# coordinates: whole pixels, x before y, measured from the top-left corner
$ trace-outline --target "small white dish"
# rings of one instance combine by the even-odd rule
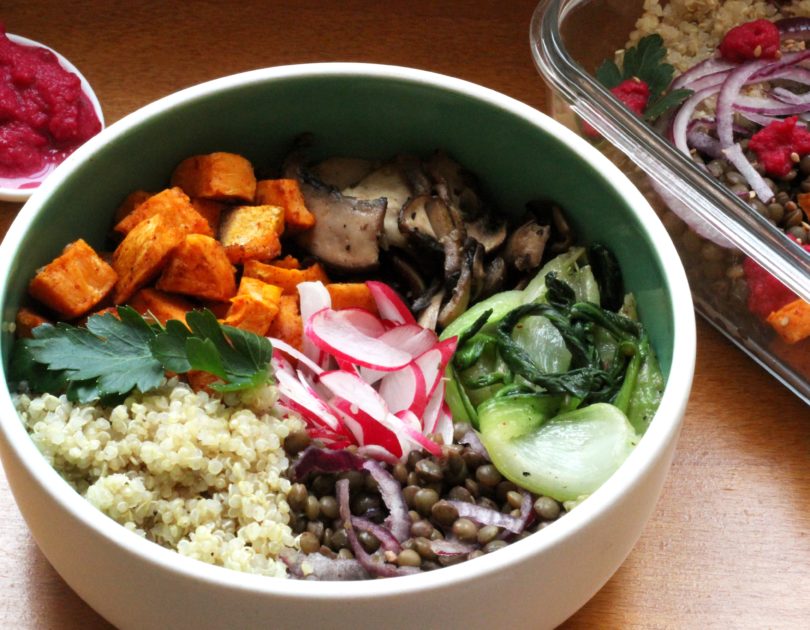
[[[0,201],[24,203],[30,197],[44,179],[59,165],[50,163],[46,168],[37,173],[24,177],[11,179],[0,177]],[[7,33],[8,39],[14,43],[25,46],[44,48],[54,54],[62,68],[69,72],[74,74],[80,79],[83,91],[89,99],[101,124],[101,130],[105,126],[103,114],[99,100],[84,75],[67,59],[57,51],[45,45],[30,39],[15,34]]]

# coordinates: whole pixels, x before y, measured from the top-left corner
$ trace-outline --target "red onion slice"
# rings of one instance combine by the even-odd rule
[[[500,512],[496,510],[468,502],[455,500],[448,500],[457,510],[460,517],[465,517],[485,525],[494,525],[508,530],[514,533],[521,533],[525,525],[522,519]]]
[[[365,518],[357,516],[352,516],[351,519],[352,524],[355,529],[368,532],[375,536],[380,543],[382,549],[396,553],[401,552],[401,546],[399,542],[388,529],[383,526],[373,522]]]
[[[767,203],[773,198],[774,194],[761,175],[756,170],[744,154],[739,144],[736,144],[723,150],[726,157],[738,170],[744,177],[758,197],[763,203]]]
[[[294,480],[299,481],[305,479],[310,473],[336,473],[359,470],[363,469],[364,460],[348,450],[335,451],[322,449],[315,446],[308,446],[292,465],[292,475]]]
[[[739,95],[742,88],[754,74],[774,65],[771,60],[759,60],[743,64],[730,72],[721,87],[718,97],[716,107],[717,133],[722,148],[726,149],[734,144],[733,133],[733,122],[734,104]]]
[[[317,552],[309,554],[298,553],[294,554],[282,554],[280,557],[287,567],[292,577],[299,579],[305,579],[309,577],[313,577],[320,581],[345,581],[364,580],[370,578],[369,574],[357,560],[340,558],[330,558]]]
[[[384,467],[374,460],[368,460],[363,463],[363,467],[372,477],[376,481],[381,497],[389,512],[386,523],[395,539],[403,543],[410,535],[411,522],[406,501],[399,483]]]
[[[465,555],[474,551],[478,548],[473,545],[467,544],[457,540],[447,539],[430,540],[430,549],[438,556],[450,556]]]
[[[737,65],[733,62],[728,61],[720,57],[715,56],[706,59],[697,64],[674,79],[670,86],[670,90],[685,88],[696,90],[701,88],[694,87],[696,81],[710,75],[716,75],[720,76]]]

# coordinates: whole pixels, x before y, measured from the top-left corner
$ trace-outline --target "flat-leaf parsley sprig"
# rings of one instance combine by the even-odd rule
[[[260,386],[270,379],[269,364],[272,354],[272,344],[264,337],[220,323],[209,310],[190,311],[186,316],[186,324],[172,319],[164,326],[158,323],[150,323],[129,306],[117,308],[118,317],[110,313],[89,316],[85,328],[63,323],[41,325],[33,330],[33,338],[17,341],[12,358],[12,375],[15,381],[25,381],[30,390],[37,393],[66,394],[73,402],[109,401],[122,398],[133,391],[147,392],[163,385],[166,371],[182,374],[195,370],[213,374],[222,381],[211,384],[212,389],[223,392],[244,390]]]

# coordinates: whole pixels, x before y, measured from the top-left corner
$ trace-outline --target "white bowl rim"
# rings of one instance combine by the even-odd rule
[[[0,247],[0,295],[4,290],[15,248],[31,224],[47,195],[64,181],[94,151],[109,140],[119,137],[151,116],[216,92],[272,80],[338,76],[387,79],[427,85],[488,103],[538,127],[584,158],[622,196],[660,253],[673,304],[674,338],[672,365],[660,408],[637,447],[614,475],[580,505],[537,535],[530,536],[498,551],[461,564],[410,576],[366,581],[360,589],[343,582],[290,580],[244,573],[204,563],[168,550],[131,532],[90,505],[45,461],[19,420],[7,387],[0,387],[0,431],[32,477],[55,502],[98,535],[128,553],[136,555],[163,570],[220,587],[288,598],[361,601],[379,597],[414,595],[422,591],[448,587],[505,570],[529,556],[538,555],[581,530],[642,479],[677,436],[691,387],[696,351],[694,312],[686,276],[671,239],[642,194],[611,161],[585,140],[541,112],[497,91],[454,77],[423,70],[399,66],[353,62],[325,62],[263,68],[216,79],[168,95],[129,114],[83,144],[48,178],[21,210]]]
[[[101,105],[95,92],[86,78],[73,63],[69,61],[66,57],[51,47],[31,39],[11,33],[6,33],[7,38],[14,43],[26,46],[43,48],[54,54],[62,68],[76,75],[80,80],[83,91],[89,99],[100,122],[102,131],[106,126]],[[11,202],[25,202],[38,187],[28,188],[13,188],[0,185],[0,200]],[[49,177],[55,168],[46,172],[44,177]]]

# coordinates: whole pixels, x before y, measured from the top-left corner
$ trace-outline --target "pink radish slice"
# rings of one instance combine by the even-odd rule
[[[376,281],[367,281],[366,285],[369,289],[371,293],[381,317],[399,324],[409,323],[414,324],[416,321],[410,310],[400,297],[391,287],[384,283]]]
[[[397,456],[380,446],[375,444],[371,444],[358,447],[357,454],[365,457],[395,465],[400,462],[402,458]]]
[[[339,398],[331,402],[362,447],[371,444],[379,446],[399,459],[405,454],[399,437],[396,432],[385,426],[347,400]]]
[[[438,343],[438,339],[434,331],[423,328],[415,324],[403,324],[395,327],[385,332],[378,339],[392,347],[408,353],[413,359],[434,347]],[[373,384],[385,375],[385,371],[362,367],[360,371],[365,381]]]
[[[334,430],[338,430],[340,423],[317,393],[309,387],[299,378],[285,371],[278,371],[276,375],[278,387],[280,395],[288,401],[306,410],[316,420]]]
[[[431,349],[416,358],[415,362],[423,373],[425,380],[427,396],[431,396],[440,381],[440,377],[444,372],[445,368],[452,357],[457,344],[457,338],[453,337],[441,342]]]
[[[315,374],[320,374],[324,370],[302,352],[289,344],[279,339],[272,337],[267,337],[274,349],[273,357],[275,358],[278,354],[276,350],[285,354],[303,364]]]
[[[437,422],[435,427],[433,433],[441,436],[445,444],[450,444],[453,442],[454,432],[454,427],[452,413],[446,401],[442,400],[442,403]]]
[[[399,430],[405,433],[414,442],[433,455],[440,456],[442,452],[441,447],[426,436],[421,429],[421,424],[419,418],[412,411],[406,410],[394,415],[401,423]]]
[[[328,291],[321,281],[315,282],[304,282],[297,285],[299,296],[301,318],[305,325],[313,314],[325,308],[331,308],[331,297]],[[302,345],[303,353],[313,361],[319,365],[323,365],[326,358],[323,353],[305,333]]]
[[[390,412],[395,413],[408,409],[417,414],[421,413],[427,402],[426,380],[422,371],[414,362],[399,370],[387,373],[385,377],[381,379],[379,386],[379,394],[385,401]]]
[[[387,415],[389,411],[383,399],[375,389],[364,381],[359,376],[343,371],[329,371],[322,374],[318,380],[336,396],[347,401],[373,418],[379,421]]]
[[[412,360],[410,354],[391,346],[375,337],[368,334],[370,331],[366,317],[371,315],[360,309],[349,309],[337,311],[330,309],[322,309],[310,317],[305,326],[305,336],[313,342],[317,348],[330,353],[339,361],[345,361],[378,370],[394,370],[402,368]]]

